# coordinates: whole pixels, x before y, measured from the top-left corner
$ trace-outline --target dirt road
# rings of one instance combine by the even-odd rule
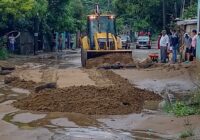
[[[113,105],[123,103],[120,99],[115,102],[111,102],[124,97],[119,94],[121,93],[126,93],[125,95],[132,105],[133,100],[129,92],[125,91],[133,90],[144,91],[135,87],[144,88],[159,93],[168,87],[175,91],[187,91],[195,86],[190,78],[187,68],[182,68],[178,70],[170,70],[165,68],[139,69],[141,70],[133,69],[114,70],[114,78],[110,78],[109,75],[104,75],[94,70],[85,70],[80,67],[80,56],[79,52],[64,52],[58,56],[57,54],[50,54],[33,57],[19,57],[9,60],[9,64],[15,64],[17,69],[11,74],[25,80],[21,84],[17,85],[18,82],[13,84],[7,85],[3,82],[4,76],[0,77],[1,82],[0,83],[0,140],[49,140],[47,139],[55,140],[86,140],[90,139],[101,140],[121,140],[144,139],[149,139],[153,140],[158,139],[178,139],[180,133],[192,127],[196,135],[194,139],[199,137],[200,116],[196,116],[177,118],[171,115],[167,115],[159,109],[160,100],[143,102],[144,106],[142,110],[140,105],[140,114],[130,113],[135,111],[128,109],[129,110],[123,109],[130,105],[125,99],[122,109],[116,108],[107,111],[103,110],[103,113],[95,113],[98,114],[105,114],[103,115],[88,115],[90,111],[85,110],[79,111],[73,111],[81,109],[72,106],[71,110],[56,112],[53,110],[49,112],[45,109],[39,111],[22,110],[13,107],[12,103],[18,99],[28,104],[26,100],[22,99],[30,95],[36,83],[45,82],[56,82],[59,88],[65,88],[64,92],[60,91],[56,96],[48,96],[52,92],[45,92],[49,89],[43,91],[35,96],[39,97],[35,102],[39,101],[39,105],[44,103],[42,95],[47,95],[45,99],[52,101],[57,100],[57,96],[62,96],[62,102],[66,102],[64,97],[72,93],[74,97],[73,101],[78,97],[75,90],[70,86],[75,85],[83,90],[82,95],[86,91],[94,92],[103,90],[115,86],[117,82],[117,88],[111,89],[110,96],[100,95],[105,99],[109,99],[109,102],[104,102],[107,100],[97,100],[92,96],[90,96],[95,94],[86,94],[84,98],[78,98],[83,109],[86,97],[93,100],[88,101],[101,101],[99,102],[94,102],[95,106],[87,106],[88,110],[91,108],[105,108],[106,104],[111,104]],[[133,54],[137,53],[145,56],[146,51],[140,50],[134,51]],[[142,92],[138,98],[141,99],[148,96]],[[128,83],[128,88],[121,88],[120,85],[123,85]],[[104,115],[114,111],[116,115]],[[27,84],[33,86],[26,86],[27,81],[35,82]],[[115,90],[120,88],[120,92],[115,94]],[[191,125],[185,125],[188,119]],[[52,93],[55,94],[57,90],[55,88]],[[52,105],[48,102],[45,107]],[[61,107],[57,106],[55,109],[59,110]],[[173,83],[177,83],[175,87],[172,86]],[[120,111],[125,111],[125,113],[120,113]],[[84,87],[90,87],[89,90]],[[115,110],[119,111],[117,114]]]

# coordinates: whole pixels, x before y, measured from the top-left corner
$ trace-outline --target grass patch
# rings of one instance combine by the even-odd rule
[[[6,40],[7,40],[6,36],[2,36],[4,37],[0,37],[0,60],[4,60],[8,58],[9,55],[7,50],[6,47]]]
[[[177,116],[178,117],[193,115],[197,115],[198,114],[199,116],[200,112],[200,89],[199,89],[195,91],[190,94],[194,94],[193,95],[190,100],[189,98],[188,101],[177,101],[176,103],[172,104],[167,103],[164,108],[164,112],[165,111],[169,113],[171,113]]]
[[[1,49],[0,47],[0,60],[4,60],[8,58],[9,57],[8,50],[7,52],[6,48],[2,47]]]
[[[171,105],[169,105],[166,107],[166,111],[169,113],[172,113],[177,116],[179,117],[191,115],[197,114],[196,110],[197,109],[191,106],[189,106],[182,102],[177,102]]]
[[[181,133],[179,137],[181,138],[185,138],[194,136],[194,133],[192,129],[188,130],[187,130]]]

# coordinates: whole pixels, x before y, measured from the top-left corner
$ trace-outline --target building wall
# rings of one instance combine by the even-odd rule
[[[197,29],[197,25],[195,24],[191,25],[186,25],[186,32],[189,34],[191,34],[192,30]]]

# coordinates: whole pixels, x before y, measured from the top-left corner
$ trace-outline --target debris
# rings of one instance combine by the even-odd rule
[[[15,70],[15,67],[9,66],[5,67],[7,66],[3,66],[2,65],[1,70],[7,70],[11,71]]]
[[[0,73],[0,75],[7,75],[13,72],[10,70],[1,70]]]
[[[151,67],[154,63],[153,62],[150,58],[145,58],[147,59],[143,59],[143,60],[138,62],[136,66],[138,68],[147,68]]]
[[[13,80],[14,82],[17,77],[14,77],[8,76],[4,78],[4,83],[7,84],[11,83]]]
[[[22,79],[21,79],[18,77],[8,76],[4,78],[4,83],[9,85],[10,86],[16,87],[24,89],[28,89],[32,90],[33,89],[35,85],[37,85],[35,82],[31,81],[26,81]]]
[[[55,82],[53,83],[47,83],[39,85],[35,87],[34,91],[37,93],[40,91],[48,88],[49,89],[53,89],[57,88],[57,84]]]
[[[118,53],[114,53],[116,54],[109,54],[87,60],[86,68],[100,68],[111,69],[111,67],[113,68],[117,68],[117,69],[121,67],[121,66],[125,66],[127,64],[134,64],[133,57],[132,59],[132,54],[128,54],[122,53],[124,54]]]

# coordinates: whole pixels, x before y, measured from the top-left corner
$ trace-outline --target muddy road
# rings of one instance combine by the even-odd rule
[[[146,140],[179,139],[179,134],[187,129],[192,128],[196,135],[192,139],[199,139],[200,129],[200,116],[194,116],[178,118],[174,116],[165,113],[161,110],[163,102],[159,96],[164,96],[165,92],[170,91],[175,93],[184,94],[191,90],[196,88],[194,83],[195,79],[191,78],[187,68],[182,65],[179,69],[173,68],[176,66],[164,66],[147,69],[130,69],[112,70],[110,76],[104,70],[103,74],[95,69],[85,69],[81,68],[80,59],[80,50],[76,51],[68,51],[58,54],[48,54],[36,56],[15,56],[7,61],[1,62],[1,65],[9,64],[10,65],[15,65],[16,69],[9,76],[17,77],[22,80],[17,80],[13,83],[9,84],[4,83],[5,76],[0,76],[0,140],[87,140],[91,139],[100,140],[135,140],[133,139]],[[56,83],[58,89],[46,89],[40,92],[35,95],[34,90],[35,86],[41,83]],[[148,50],[134,50],[133,53],[139,56],[145,56]],[[139,111],[132,110],[137,101],[139,105]],[[61,102],[65,103],[67,101],[72,103],[59,106],[55,106]],[[44,108],[41,110],[37,110],[42,104]],[[188,119],[191,125],[185,125]],[[54,105],[50,111],[46,109]],[[109,104],[113,107],[109,111]],[[80,93],[84,94],[81,96],[76,96]],[[61,108],[67,109],[62,112]],[[106,90],[110,90],[110,92],[103,92]],[[138,97],[131,97],[138,94]],[[133,102],[133,98],[138,100]],[[18,102],[15,108],[14,104]],[[145,96],[148,100],[144,100]],[[69,97],[75,97],[70,99]],[[122,97],[123,92],[125,93]]]

